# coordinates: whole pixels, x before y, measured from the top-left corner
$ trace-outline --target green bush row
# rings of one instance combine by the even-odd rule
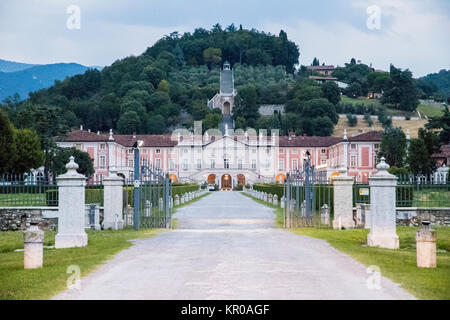
[[[253,184],[253,190],[264,192],[270,194],[277,195],[279,200],[284,194],[284,186],[283,184],[271,183],[264,184],[258,183]]]

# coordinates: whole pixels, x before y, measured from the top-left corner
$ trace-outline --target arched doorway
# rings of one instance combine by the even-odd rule
[[[177,181],[177,176],[173,174],[171,174],[170,173],[169,178],[172,182],[172,183],[176,183]]]
[[[230,175],[228,174],[224,174],[221,179],[221,188],[227,190],[231,190],[232,188],[232,179]]]
[[[228,101],[224,103],[223,108],[223,114],[225,115],[229,115],[231,112],[230,108],[231,108],[230,104]]]
[[[278,174],[276,177],[276,182],[281,184],[284,183],[284,182],[286,178],[284,174]]]
[[[212,184],[213,186],[216,182],[216,175],[214,174],[210,174],[208,177],[208,184]]]
[[[245,184],[245,176],[242,174],[238,174],[237,177],[238,185],[244,186]]]

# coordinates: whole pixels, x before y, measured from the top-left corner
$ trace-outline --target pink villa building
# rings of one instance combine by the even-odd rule
[[[222,188],[231,188],[238,184],[261,182],[282,182],[288,172],[301,171],[308,151],[317,174],[324,178],[331,178],[338,175],[338,169],[342,166],[346,167],[349,175],[354,176],[357,181],[367,182],[369,177],[376,172],[376,157],[383,133],[379,131],[371,131],[348,138],[345,132],[343,137],[279,136],[256,137],[247,135],[235,136],[233,132],[222,135],[211,135],[195,136],[191,133],[176,136],[168,135],[127,135],[113,134],[112,130],[108,133],[90,132],[81,129],[72,131],[64,141],[57,142],[60,147],[74,147],[88,153],[93,160],[95,171],[92,181],[100,181],[107,175],[109,170],[114,168],[121,175],[126,178],[133,178],[134,166],[134,143],[141,139],[140,156],[140,165],[157,167],[168,173],[173,181],[206,183],[216,183]]]

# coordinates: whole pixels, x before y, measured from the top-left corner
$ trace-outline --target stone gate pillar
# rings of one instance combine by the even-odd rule
[[[333,228],[336,229],[343,227],[347,229],[356,227],[353,219],[353,206],[352,202],[353,190],[353,186],[354,182],[353,177],[348,176],[346,167],[342,166],[339,170],[339,176],[335,177],[333,181],[334,197],[334,211]]]
[[[104,229],[113,228],[114,230],[116,223],[118,229],[122,229],[124,225],[123,214],[123,191],[124,179],[117,175],[117,171],[114,169],[110,169],[108,177],[103,179],[104,191],[104,219],[103,223]],[[114,215],[117,213],[118,217]]]
[[[77,173],[78,165],[74,161],[74,157],[71,155],[69,163],[66,163],[67,173],[60,175],[56,178],[59,190],[58,193],[59,200],[58,209],[58,232],[55,238],[55,248],[59,248],[82,247],[87,245],[88,241],[88,237],[85,231],[85,191],[86,179],[84,175]]]
[[[378,171],[376,174],[369,178],[369,182],[371,195],[371,206],[370,210],[371,220],[371,228],[367,238],[367,244],[370,246],[376,246],[384,248],[395,249],[399,248],[399,239],[396,233],[396,193],[397,177],[387,172],[389,165],[385,162],[385,158],[382,157],[380,162],[377,166]]]

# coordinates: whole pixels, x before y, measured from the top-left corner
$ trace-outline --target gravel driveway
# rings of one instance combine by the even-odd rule
[[[369,289],[366,284],[369,276],[367,268],[346,255],[330,247],[325,241],[297,235],[276,227],[272,210],[237,192],[214,192],[200,200],[178,210],[174,217],[178,219],[178,228],[151,238],[137,240],[134,246],[117,254],[114,258],[81,280],[81,290],[65,290],[54,299],[415,299],[411,295],[386,278],[381,278],[381,289]]]

